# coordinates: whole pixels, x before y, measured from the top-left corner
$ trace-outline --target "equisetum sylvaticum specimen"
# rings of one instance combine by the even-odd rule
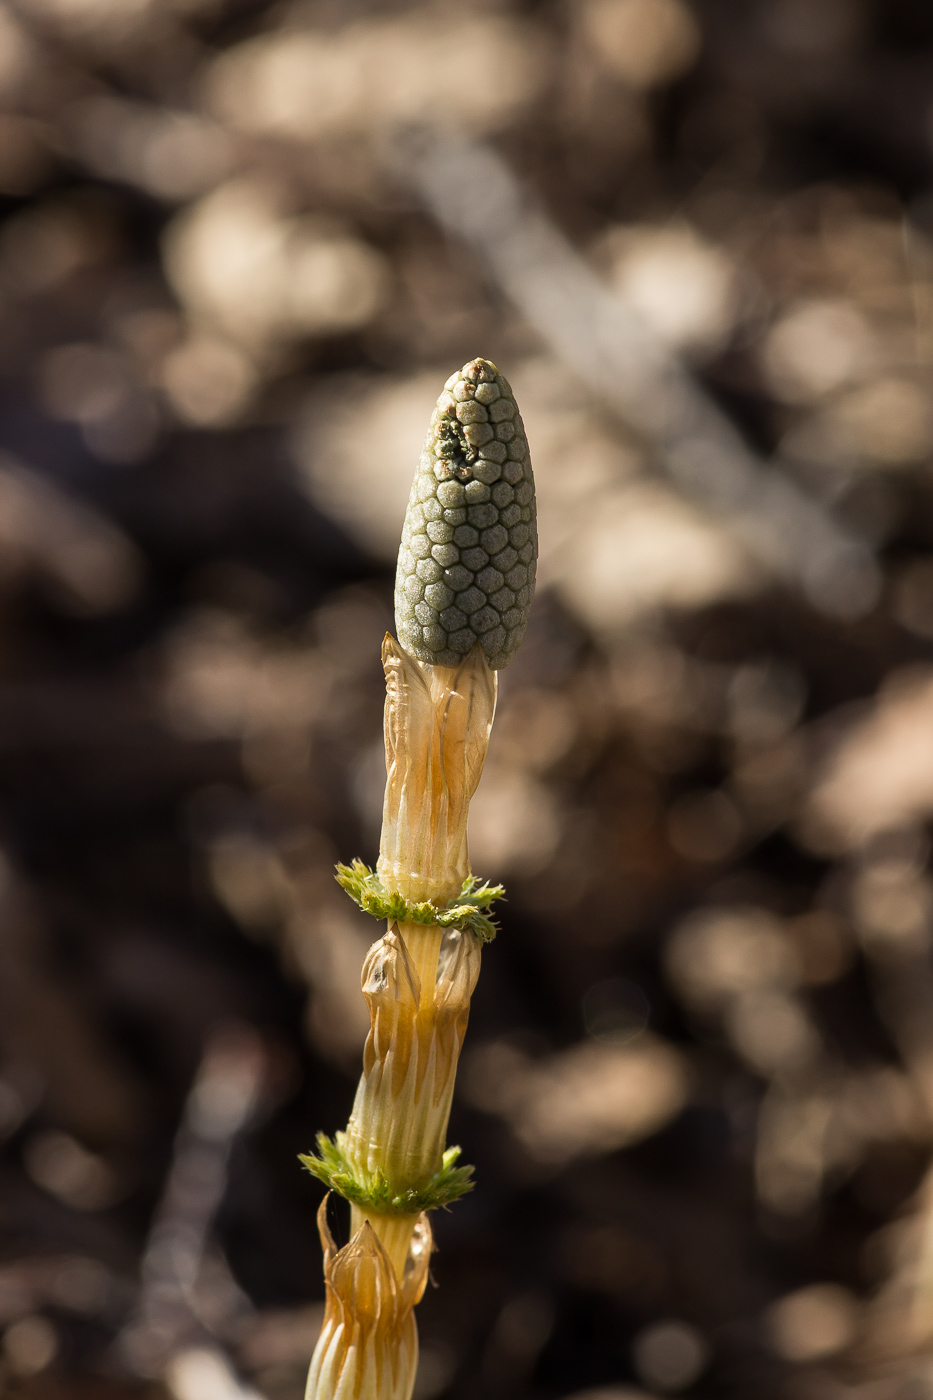
[[[424,1291],[432,1242],[429,1212],[471,1190],[471,1167],[457,1165],[458,1147],[444,1148],[454,1082],[483,947],[496,933],[488,908],[504,891],[472,876],[467,851],[467,811],[483,770],[496,703],[497,670],[511,662],[523,637],[533,592],[537,547],[533,477],[524,430],[510,386],[492,362],[477,358],[449,378],[435,408],[411,492],[398,560],[395,601],[398,642],[387,634],[382,651],[386,678],[385,735],[387,776],[380,853],[375,873],[358,861],[338,868],[338,881],[362,908],[388,925],[363,962],[362,989],[372,1015],[361,1077],[348,1126],[332,1140],[319,1134],[316,1155],[301,1158],[310,1171],[351,1204],[350,1241],[338,1250],[326,1222],[327,1196],[319,1209],[327,1298],[323,1329],[311,1362],[306,1400],[410,1400],[419,1352],[414,1310]]]

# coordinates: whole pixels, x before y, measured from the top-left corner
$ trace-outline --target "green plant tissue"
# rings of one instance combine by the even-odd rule
[[[537,548],[534,481],[524,428],[510,386],[492,362],[477,357],[448,379],[433,414],[409,501],[398,560],[395,599],[396,626],[400,643],[420,661],[454,667],[479,642],[491,669],[503,668],[513,659],[524,635],[534,588]]]

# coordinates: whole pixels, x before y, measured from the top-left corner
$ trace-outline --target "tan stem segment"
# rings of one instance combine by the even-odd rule
[[[338,1136],[358,1182],[370,1193],[389,1185],[394,1195],[425,1188],[441,1169],[457,1065],[480,966],[480,943],[470,931],[394,922],[368,952],[362,971],[362,991],[370,1007],[371,1027],[364,1051],[363,1070],[346,1133]],[[496,679],[478,646],[458,667],[433,667],[412,659],[388,636],[382,649],[387,685],[385,732],[388,776],[378,874],[386,888],[411,902],[430,901],[441,909],[459,894],[470,873],[467,848],[467,810],[483,769],[496,702]],[[409,1400],[417,1362],[417,1335],[412,1310],[423,1291],[431,1236],[425,1216],[384,1214],[354,1204],[351,1243],[336,1253],[322,1214],[319,1218],[324,1245],[328,1311],[309,1374],[308,1400]]]
[[[387,634],[383,646],[383,661],[386,677],[385,733],[387,776],[378,872],[385,888],[412,902],[430,900],[442,907],[455,897],[470,873],[467,844],[468,805],[480,781],[496,705],[497,679],[477,645],[458,667],[432,666],[414,660]]]
[[[421,1214],[399,1216],[383,1215],[353,1204],[351,1208],[351,1235],[355,1235],[366,1221],[371,1226],[391,1263],[397,1278],[403,1278],[408,1261],[413,1234],[421,1219]]]
[[[370,1006],[371,1028],[364,1051],[363,1071],[345,1137],[346,1152],[354,1161],[363,1180],[382,1176],[402,1188],[424,1186],[441,1167],[458,1059],[467,1025],[471,997],[479,974],[481,948],[472,933],[413,925],[394,925],[369,952],[363,970],[363,992]]]
[[[414,1384],[418,1354],[417,1329],[412,1311],[424,1292],[432,1243],[427,1216],[421,1216],[411,1228],[405,1269],[400,1275],[368,1222],[364,1221],[346,1246],[338,1251],[326,1221],[327,1197],[317,1215],[324,1252],[326,1303],[324,1323],[309,1371],[305,1400],[409,1400]]]

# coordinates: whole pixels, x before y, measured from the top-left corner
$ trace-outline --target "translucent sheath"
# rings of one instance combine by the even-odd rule
[[[393,921],[369,951],[362,970],[362,990],[370,1009],[371,1027],[364,1051],[363,1071],[346,1131],[337,1134],[335,1150],[353,1181],[350,1243],[337,1252],[320,1215],[328,1294],[327,1315],[309,1372],[307,1400],[408,1400],[414,1380],[417,1346],[411,1289],[407,1285],[431,1245],[426,1214],[380,1210],[378,1201],[430,1188],[441,1172],[457,1064],[468,1022],[470,1001],[480,970],[481,944],[470,930]],[[387,886],[409,898],[434,901],[441,908],[458,893],[470,872],[466,837],[467,811],[485,762],[495,705],[496,680],[478,646],[458,667],[431,667],[410,658],[388,637],[383,652],[387,684],[385,715],[387,781],[380,875]],[[366,1319],[381,1308],[393,1321],[380,1328]],[[397,1356],[391,1367],[387,1359],[394,1346]]]
[[[427,1183],[441,1168],[457,1064],[468,1020],[470,1000],[480,971],[480,947],[471,933],[410,925],[395,926],[371,949],[363,969],[363,991],[370,1005],[372,1028],[365,1047],[363,1071],[345,1138],[346,1149],[364,1175],[382,1173],[387,1179],[416,1188]]]
[[[346,1247],[338,1251],[326,1221],[327,1197],[318,1211],[318,1224],[324,1251],[326,1302],[324,1322],[308,1375],[306,1396],[330,1400],[409,1400],[414,1384],[418,1355],[418,1337],[413,1311],[426,1286],[432,1236],[426,1215],[420,1218],[408,1254],[410,1264],[401,1280],[371,1226],[365,1222]]]
[[[496,706],[497,682],[478,645],[454,667],[420,665],[387,636],[382,649],[387,689],[384,725],[387,771],[378,873],[385,888],[413,902],[431,900],[441,908],[457,895],[470,871],[467,847],[468,805],[477,787],[485,761]]]

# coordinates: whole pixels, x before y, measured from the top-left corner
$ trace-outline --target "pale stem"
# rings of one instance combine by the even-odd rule
[[[420,983],[420,996],[419,1013],[434,1007],[438,959],[445,930],[439,926],[402,923],[397,926],[404,940]]]
[[[378,873],[386,889],[414,902],[433,900],[440,908],[457,895],[470,872],[467,845],[468,806],[481,776],[496,706],[497,674],[489,669],[479,645],[455,668],[418,663],[387,635],[382,648],[387,689],[384,721],[387,773]]]
[[[354,1204],[351,1208],[351,1239],[365,1222],[369,1221],[393,1266],[399,1285],[404,1280],[406,1265],[413,1233],[420,1217],[419,1215],[403,1216],[393,1216],[381,1215]]]
[[[433,1012],[439,953],[445,930],[441,927],[404,923],[399,926],[399,932],[404,940],[420,985],[419,1020],[428,1018]],[[351,1215],[351,1234],[355,1234],[365,1220],[369,1220],[393,1265],[400,1283],[403,1278],[411,1238],[419,1216],[387,1216],[368,1211],[353,1204]],[[446,1119],[434,1129],[442,1144],[446,1134]],[[449,1116],[449,1098],[446,1104]]]

